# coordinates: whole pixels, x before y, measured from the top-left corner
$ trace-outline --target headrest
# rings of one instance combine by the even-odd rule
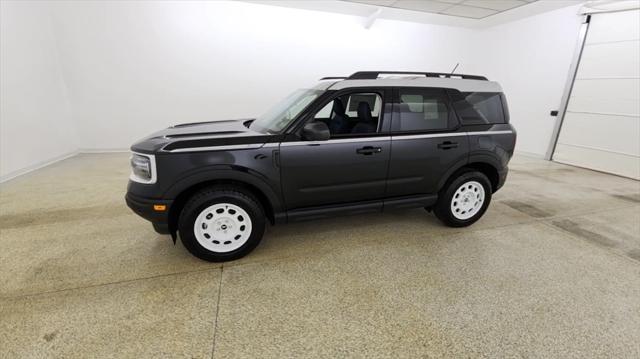
[[[371,113],[371,109],[368,103],[363,101],[358,104],[357,112],[360,119],[368,121],[372,119]]]
[[[406,112],[411,112],[409,104],[400,102],[398,105],[398,109],[401,113]]]
[[[345,108],[341,100],[337,98],[333,101],[332,115],[334,113],[340,115],[345,115]]]

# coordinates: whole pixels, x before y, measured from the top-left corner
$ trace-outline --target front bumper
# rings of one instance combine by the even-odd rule
[[[160,233],[167,234],[169,233],[168,224],[169,226],[169,215],[171,206],[174,202],[171,200],[161,200],[145,198],[134,195],[129,192],[125,196],[125,200],[129,208],[130,208],[137,214],[143,218],[152,222],[155,230]],[[159,211],[153,208],[158,205],[164,205],[166,209]]]

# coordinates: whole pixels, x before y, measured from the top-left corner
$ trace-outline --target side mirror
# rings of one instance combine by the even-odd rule
[[[310,122],[305,125],[302,130],[302,138],[309,141],[324,141],[330,139],[330,132],[328,126],[324,122],[318,121],[313,121],[315,122]]]

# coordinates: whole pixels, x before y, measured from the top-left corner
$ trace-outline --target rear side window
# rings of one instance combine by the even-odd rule
[[[501,124],[507,122],[504,113],[501,93],[479,92],[462,92],[450,90],[449,94],[452,100],[453,106],[460,120],[463,125],[490,124]]]
[[[392,130],[401,132],[408,131],[421,131],[444,130],[451,127],[451,122],[450,111],[447,105],[447,100],[445,90],[431,89],[399,89],[397,108],[397,114],[392,123]]]

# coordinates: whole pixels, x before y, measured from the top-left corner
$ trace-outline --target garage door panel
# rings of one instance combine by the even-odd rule
[[[640,83],[640,79],[592,79],[590,80],[576,80],[573,88],[568,106],[568,111],[574,112],[603,113],[634,116],[640,116]]]
[[[562,144],[558,143],[554,157],[554,161],[592,169],[600,171],[619,175],[636,179],[640,179],[640,158],[622,154],[614,153],[571,145]]]
[[[635,40],[640,39],[640,11],[624,11],[592,16],[588,37],[584,43],[589,44],[603,42],[610,42],[628,40]]]
[[[557,143],[569,144],[592,148],[629,154],[636,156],[640,156],[640,144],[638,138],[640,135],[640,117],[620,116],[610,115],[567,112],[560,137]]]
[[[592,14],[584,46],[553,156],[555,161],[630,177],[640,180],[640,10],[623,11]]]
[[[601,43],[590,45],[585,45],[576,77],[577,79],[594,78],[640,78],[640,40],[629,41],[608,43]]]

